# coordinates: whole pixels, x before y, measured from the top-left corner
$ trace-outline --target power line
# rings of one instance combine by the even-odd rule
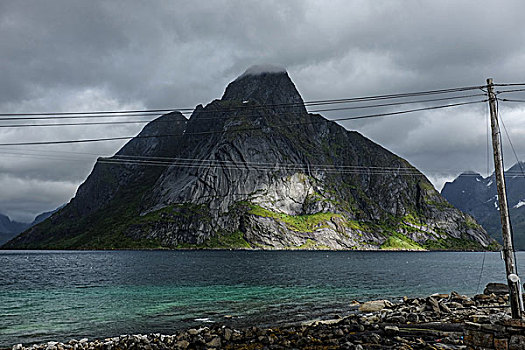
[[[360,102],[377,100],[401,98],[439,94],[451,93],[472,90],[477,90],[483,88],[483,86],[469,86],[465,87],[461,87],[435,90],[431,90],[396,94],[376,95],[360,97],[336,99],[324,100],[316,100],[299,103],[292,103],[270,104],[265,106],[279,107],[294,106],[307,106],[324,104],[343,103]],[[185,111],[190,112],[194,110],[194,108],[171,108],[167,109],[155,109],[133,110],[106,111],[78,112],[52,112],[30,113],[0,113],[0,116],[4,117],[15,116],[64,116],[69,115],[73,116],[77,115],[124,114],[149,113],[153,112],[157,113],[162,112]]]
[[[52,141],[23,142],[13,143],[0,143],[0,146],[41,145],[82,143],[111,141],[124,140],[136,138],[178,137],[193,136],[200,136],[214,134],[219,134],[235,132],[259,130],[269,128],[273,129],[293,126],[317,124],[329,122],[366,119],[398,115],[429,110],[434,110],[472,104],[485,102],[488,100],[477,100],[479,101],[464,102],[452,104],[419,108],[395,112],[381,113],[366,115],[350,117],[337,118],[329,120],[324,119],[319,121],[311,121],[277,125],[270,125],[259,127],[240,128],[220,131],[212,131],[193,133],[185,133],[181,135],[172,134],[164,135],[145,135],[127,136],[87,139],[74,140]]]
[[[504,102],[525,102],[525,100],[519,99],[507,99],[503,98],[505,99],[497,99]]]
[[[363,109],[384,107],[401,105],[443,101],[484,96],[484,94],[474,94],[472,95],[468,95],[431,99],[412,101],[389,103],[370,105],[346,107],[326,109],[323,109],[308,111],[312,113],[332,111],[353,110]],[[134,120],[132,121],[113,121],[91,122],[79,122],[57,123],[35,124],[12,124],[0,125],[0,128],[10,128],[33,127],[47,127],[70,126],[102,125],[135,124],[148,123],[155,120]],[[223,119],[223,117],[203,118],[199,116],[199,120],[214,120]],[[183,122],[181,121],[175,121],[167,120],[165,121],[155,121],[158,123],[172,123]],[[0,118],[0,120],[6,120],[13,121],[27,118]],[[252,114],[250,115],[243,115],[243,117],[260,117],[260,114]],[[83,117],[56,117],[61,119],[72,118],[85,118]],[[104,116],[93,116],[99,118],[108,118]],[[115,117],[124,117],[122,116],[112,116]],[[123,116],[127,118],[131,116]]]
[[[64,116],[66,115],[59,115],[20,117],[0,117],[0,121],[38,120],[73,119],[114,118],[124,118],[137,117],[158,116],[158,113],[154,113],[145,111],[145,113],[137,114],[119,114],[115,113],[103,114],[103,112],[96,112],[95,113],[84,112],[88,114]],[[409,101],[381,104],[370,105],[350,107],[344,107],[340,109],[324,109],[310,110],[309,113],[314,113],[337,110],[349,109],[358,109],[380,107],[391,106],[415,103],[424,103],[428,102],[449,100],[482,96],[486,96],[483,94],[472,94],[470,95],[453,96],[443,98]],[[222,113],[254,110],[258,110],[270,107],[277,106],[276,104],[252,105],[246,105],[244,104],[234,109],[208,110],[200,110],[199,114],[223,112]],[[311,104],[316,106],[323,105],[355,103],[360,103],[366,101],[350,101],[353,99],[343,99],[341,100],[325,100],[326,102]],[[187,112],[182,112],[175,110],[169,110],[171,113],[192,114],[194,110]],[[301,106],[304,104],[298,103],[288,105],[292,106]],[[217,118],[204,118],[200,117],[201,120],[212,119]]]
[[[521,88],[523,89],[515,89],[507,90],[497,91],[496,95],[497,94],[498,95],[502,94],[507,93],[522,92],[525,91],[525,88]]]
[[[110,158],[117,158],[123,160],[158,160],[184,162],[208,162],[223,163],[246,164],[269,165],[275,166],[276,163],[255,162],[223,160],[209,160],[197,158],[164,157],[137,155],[117,155],[112,156],[110,155],[101,157],[105,159]],[[94,157],[87,157],[90,156],[100,157],[99,153],[84,152],[57,150],[53,150],[53,159],[58,160],[75,160],[84,161],[87,159],[91,160]],[[37,158],[41,157],[45,159],[49,157],[48,153],[42,153],[42,150],[24,148],[24,152],[37,152],[37,154],[20,153],[18,148],[3,148],[0,151],[4,156],[19,155]],[[408,169],[412,169],[409,167],[380,167],[360,166],[340,165],[339,167],[361,168],[393,169],[391,170]],[[82,156],[85,158],[57,158],[55,154],[76,155]],[[446,172],[448,173],[457,171],[452,168],[445,169],[441,168],[439,169],[432,169],[432,171]],[[309,163],[310,166],[334,166],[331,164],[325,165],[313,164]],[[278,163],[278,165],[295,165],[298,163]],[[481,176],[478,174],[462,174],[462,176]],[[506,172],[506,175],[511,176],[515,173],[513,172]]]
[[[244,166],[286,167],[293,167],[300,166],[305,167],[309,166],[319,168],[333,168],[356,169],[377,169],[381,170],[412,171],[416,169],[412,167],[395,167],[352,165],[317,164],[307,163],[284,163],[262,162],[239,161],[231,160],[209,159],[191,158],[169,157],[136,156],[128,155],[116,155],[111,157],[102,157],[98,160],[111,161],[151,161],[160,162],[178,165],[202,163],[200,165],[219,165],[223,164],[227,165]],[[34,156],[39,156],[34,154],[21,153],[17,152],[10,152],[7,154]],[[75,158],[65,158],[68,159],[77,159]]]
[[[425,103],[430,102],[450,100],[465,98],[469,98],[476,97],[486,96],[486,94],[473,94],[469,95],[465,95],[449,97],[431,99],[419,100],[400,102],[390,103],[371,105],[359,106],[349,107],[335,108],[318,110],[314,110],[308,111],[311,113],[331,111],[340,110],[346,110],[361,109],[368,108],[383,107],[410,104]]]
[[[499,84],[492,84],[495,86],[505,87],[506,86],[525,86],[525,83],[501,83]]]
[[[422,176],[423,174],[413,168],[401,167],[354,166],[343,165],[339,166],[329,165],[301,164],[287,164],[277,163],[269,165],[264,165],[269,163],[243,162],[228,162],[224,163],[208,162],[204,160],[201,162],[183,163],[160,161],[134,160],[126,160],[109,158],[97,159],[98,164],[125,165],[156,166],[186,168],[200,168],[213,169],[218,168],[231,170],[248,171],[284,171],[288,170],[315,171],[326,173],[360,174],[377,175],[382,175],[386,174],[391,175]],[[47,159],[71,161],[84,161],[81,159],[67,159],[52,157],[42,157]],[[15,156],[26,155],[30,157],[35,157],[35,155],[30,155],[18,153],[12,153],[7,156]]]
[[[157,166],[187,168],[218,168],[234,170],[253,171],[297,170],[321,171],[327,173],[339,173],[380,175],[389,174],[393,174],[411,176],[419,176],[424,175],[415,168],[401,167],[360,166],[340,165],[342,166],[295,163],[270,163],[223,161],[211,160],[202,160],[196,159],[197,162],[191,163],[185,163],[162,161],[155,161],[124,159],[101,158],[96,161],[102,164],[125,165]],[[84,159],[72,158],[60,158],[19,153],[10,153],[5,156],[16,156],[23,155],[35,158],[42,158],[66,161],[85,161]],[[506,172],[505,177],[516,177],[525,178],[525,174],[521,172]],[[481,175],[477,174],[472,174],[466,173],[459,176],[472,176],[477,177]]]
[[[301,166],[306,169],[308,166],[317,168],[324,167],[330,167],[346,169],[366,169],[396,171],[407,171],[416,168],[406,167],[365,166],[351,165],[315,164],[310,163],[306,164],[300,163],[280,163],[236,161],[230,160],[203,159],[195,158],[163,157],[159,157],[135,155],[117,155],[113,156],[103,157],[97,161],[118,161],[123,162],[127,161],[131,162],[136,160],[140,161],[147,160],[154,160],[163,161],[167,164],[184,164],[188,163],[193,164],[199,163],[201,165],[212,165],[216,166],[222,164],[239,166],[240,165],[246,165],[250,166],[255,165],[271,167],[286,167]],[[10,152],[0,151],[0,154],[7,156],[25,156],[33,158],[41,158],[68,161],[84,161],[92,158],[87,156],[98,156],[100,154],[83,152],[61,151],[53,151],[56,153],[60,153],[85,156],[84,158],[58,157],[54,155],[42,154],[31,154],[18,152],[15,148],[15,152]],[[506,177],[516,176],[521,177],[525,177],[521,172],[510,172],[508,171],[504,173]],[[477,177],[481,176],[480,174],[470,173],[465,173],[460,176],[470,176]],[[434,171],[455,171],[455,169],[434,169]],[[38,152],[42,152],[39,150],[26,149],[25,151]]]

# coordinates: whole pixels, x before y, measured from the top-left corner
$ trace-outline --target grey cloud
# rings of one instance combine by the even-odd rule
[[[0,1],[0,112],[16,112],[180,107],[191,107],[220,97],[226,85],[253,64],[273,64],[285,66],[305,100],[326,99],[435,89],[484,83],[486,77],[493,76],[497,82],[524,81],[525,33],[521,28],[525,4],[520,1],[442,1],[438,2],[404,1],[244,1],[238,0],[175,2],[49,0],[45,1],[8,1]],[[481,105],[433,113],[344,123],[346,127],[357,130],[410,161],[424,171],[438,186],[466,168],[481,171],[486,168],[483,153],[486,146],[483,125],[486,110]],[[40,154],[63,158],[59,160],[0,157],[0,173],[11,181],[28,182],[35,193],[46,192],[46,181],[63,184],[62,190],[54,189],[66,201],[89,172],[97,154],[108,155],[114,153],[123,143],[110,143],[39,147]],[[0,130],[1,142],[85,138],[137,134],[141,125],[85,127]],[[517,148],[525,149],[517,115],[518,105],[509,108],[509,121]],[[41,205],[10,197],[13,203],[26,203],[17,209],[9,209],[14,215],[27,217],[40,211]],[[59,152],[81,152],[94,154],[75,156],[85,161],[68,162],[63,159],[76,155]],[[360,114],[361,112],[324,113],[329,118]],[[57,201],[49,200],[46,210],[53,209]],[[458,115],[457,119],[445,118],[449,114]],[[16,147],[17,152],[24,152],[24,147]]]
[[[26,222],[32,221],[37,214],[57,207],[69,200],[74,192],[76,185],[72,183],[48,180],[49,181],[28,180],[24,180],[4,175],[0,175],[0,186],[2,189],[2,200],[0,203],[0,211],[11,218],[19,221]]]

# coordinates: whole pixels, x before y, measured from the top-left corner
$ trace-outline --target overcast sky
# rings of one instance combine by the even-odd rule
[[[194,107],[220,97],[228,83],[253,64],[273,64],[285,67],[305,100],[329,99],[436,89],[484,84],[486,77],[493,77],[497,83],[525,82],[525,42],[523,24],[525,1],[347,1],[268,0],[196,1],[117,1],[53,0],[39,1],[1,0],[0,8],[0,113],[16,113]],[[466,169],[487,174],[487,105],[479,104],[451,109],[356,122],[344,122],[345,127],[356,130],[406,159],[425,173],[438,189]],[[97,156],[112,155],[125,141],[81,145],[0,147],[0,212],[20,221],[30,221],[38,213],[52,209],[68,201],[89,173]],[[142,125],[82,126],[35,128],[0,128],[0,143],[135,135]],[[525,154],[525,104],[501,104],[501,112],[520,158]],[[330,118],[362,113],[354,111],[324,114]],[[514,156],[506,150],[507,165],[515,162]]]

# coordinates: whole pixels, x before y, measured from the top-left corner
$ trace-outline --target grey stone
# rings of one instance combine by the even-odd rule
[[[387,300],[376,300],[374,301],[369,301],[364,303],[359,306],[359,311],[364,312],[375,312],[383,310],[383,309],[392,304]]]
[[[385,328],[384,329],[386,334],[390,336],[395,335],[399,332],[399,328],[396,326],[385,326]]]
[[[432,311],[437,314],[440,314],[440,309],[438,301],[433,297],[428,297],[427,300],[427,307]]]
[[[508,285],[501,283],[488,283],[485,288],[483,292],[483,294],[490,295],[490,294],[501,295],[509,294],[509,290]]]
[[[177,348],[183,349],[187,349],[189,347],[190,343],[188,341],[184,340],[181,340],[177,342],[176,343]]]
[[[228,328],[225,328],[224,331],[224,339],[228,341],[232,338],[232,334],[233,334],[232,330]]]
[[[221,339],[217,336],[213,338],[208,342],[207,341],[206,345],[211,348],[219,348],[221,345]]]

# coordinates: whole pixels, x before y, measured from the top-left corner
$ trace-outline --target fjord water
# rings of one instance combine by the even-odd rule
[[[217,322],[239,327],[246,325],[271,325],[347,314],[353,310],[349,303],[355,299],[361,301],[379,298],[395,299],[404,296],[425,296],[435,292],[448,293],[454,290],[464,294],[474,294],[481,291],[487,282],[504,281],[504,266],[498,253],[420,252],[337,252],[315,251],[0,251],[0,347],[7,347],[13,344],[112,336],[130,333],[173,333],[179,329]],[[518,252],[517,257],[520,271],[525,271],[525,253]]]

